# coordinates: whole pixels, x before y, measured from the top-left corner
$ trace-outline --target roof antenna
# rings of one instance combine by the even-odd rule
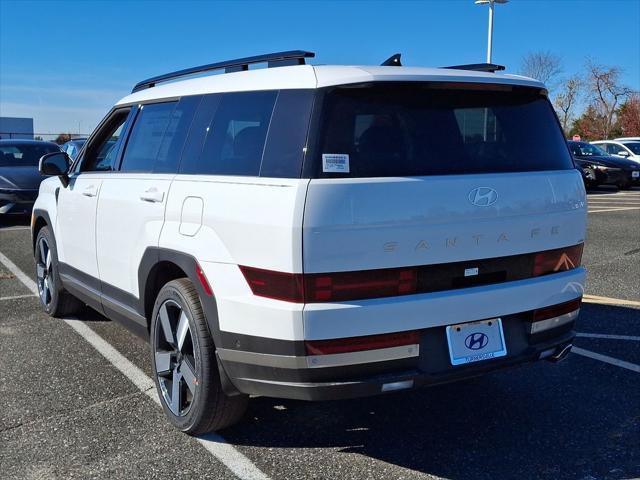
[[[381,66],[402,66],[401,61],[401,55],[400,53],[396,53],[390,57],[381,64]]]

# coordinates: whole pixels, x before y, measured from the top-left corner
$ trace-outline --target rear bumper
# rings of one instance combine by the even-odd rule
[[[400,347],[396,357],[370,363],[341,366],[314,366],[308,357],[265,354],[258,354],[261,358],[224,348],[218,349],[217,354],[231,383],[240,393],[281,398],[287,398],[313,401],[361,397],[452,382],[481,375],[491,371],[507,368],[560,354],[571,344],[575,334],[573,330],[574,322],[534,335],[529,334],[528,314],[502,316],[507,353],[505,357],[456,366],[451,365],[445,334],[445,327],[436,327],[422,330],[420,345]]]
[[[30,214],[38,194],[38,190],[8,190],[0,189],[0,214],[6,214],[25,215]]]

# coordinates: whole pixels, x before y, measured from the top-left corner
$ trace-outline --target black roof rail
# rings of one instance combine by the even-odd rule
[[[250,64],[267,63],[269,68],[284,66],[305,64],[305,58],[314,58],[316,53],[302,50],[292,50],[236,59],[193,67],[153,77],[140,82],[134,86],[132,93],[136,92],[143,89],[153,87],[157,84],[163,82],[186,76],[194,75],[198,73],[222,69],[227,73],[248,70]]]
[[[479,63],[477,64],[470,64],[460,65],[441,67],[442,68],[448,69],[471,70],[475,71],[495,73],[497,71],[501,71],[505,70],[505,66],[495,64],[487,63]]]

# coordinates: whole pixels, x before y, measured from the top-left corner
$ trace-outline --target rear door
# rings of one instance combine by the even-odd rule
[[[100,194],[96,224],[97,259],[103,294],[107,301],[114,301],[125,306],[134,306],[139,298],[138,283],[138,271],[141,259],[147,248],[156,246],[164,221],[165,207],[170,184],[176,173],[184,140],[192,119],[194,109],[200,97],[186,97],[180,101],[156,103],[139,106],[124,149],[117,172],[103,181]]]
[[[322,102],[320,128],[305,165],[305,173],[311,177],[305,206],[303,240],[305,273],[352,271],[486,259],[539,251],[577,244],[585,239],[585,195],[580,173],[575,170],[564,139],[548,100],[536,89],[497,85],[416,83],[410,84],[390,83],[328,90]]]

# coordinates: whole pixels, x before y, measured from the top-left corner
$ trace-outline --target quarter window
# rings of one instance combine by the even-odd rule
[[[265,91],[263,92],[241,92],[224,94],[212,120],[207,127],[204,145],[197,162],[187,160],[182,168],[183,173],[193,173],[219,175],[236,175],[259,176],[260,168],[266,138],[270,123],[272,113],[277,95],[277,91]]]

